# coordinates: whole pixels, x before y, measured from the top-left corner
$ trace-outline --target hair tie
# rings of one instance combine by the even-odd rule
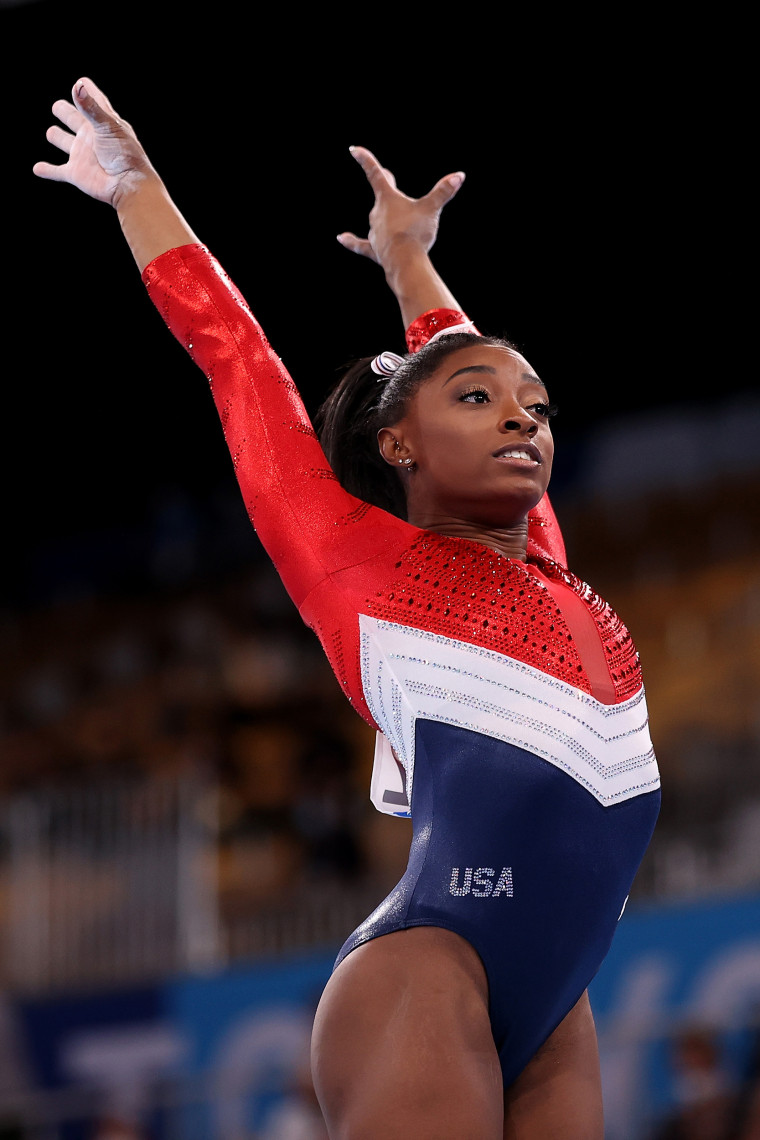
[[[425,343],[429,344],[444,336],[449,335],[463,333],[472,333],[479,335],[474,323],[468,319],[467,320],[439,330],[427,339]]]
[[[386,351],[381,353],[372,361],[370,366],[373,372],[378,375],[379,381],[384,380],[393,375],[398,368],[403,362],[404,358],[395,353]]]

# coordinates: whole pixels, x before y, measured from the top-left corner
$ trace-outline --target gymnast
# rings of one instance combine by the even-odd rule
[[[367,149],[353,150],[376,195],[367,238],[339,235],[346,249],[378,261],[400,305],[409,353],[380,351],[351,367],[319,410],[317,439],[293,384],[241,295],[177,210],[133,131],[90,79],[81,79],[52,109],[59,122],[46,137],[68,156],[64,164],[36,163],[37,176],[71,184],[114,207],[153,303],[209,380],[248,513],[304,621],[316,632],[348,699],[378,734],[370,796],[380,810],[413,818],[408,868],[399,883],[342,947],[316,1014],[312,1043],[313,1078],[331,1140],[603,1140],[603,1118],[597,1040],[586,990],[610,944],[659,810],[659,779],[651,745],[638,656],[623,622],[598,595],[567,568],[561,535],[546,494],[553,454],[549,393],[527,360],[506,340],[480,335],[429,261],[441,211],[462,181],[450,174],[419,200],[408,198]]]

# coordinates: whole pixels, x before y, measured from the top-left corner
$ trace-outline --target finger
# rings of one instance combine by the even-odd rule
[[[56,165],[46,162],[38,162],[33,167],[33,173],[37,176],[46,179],[56,181],[66,181],[65,169],[65,165]]]
[[[92,81],[80,78],[74,86],[72,93],[75,103],[82,113],[92,122],[97,125],[110,124],[117,117],[108,100]],[[96,92],[100,102],[95,96]]]
[[[113,106],[107,96],[99,86],[89,77],[81,77],[76,86],[84,85],[89,95],[95,99],[98,105],[110,114],[118,118],[118,116]]]
[[[423,199],[437,210],[442,209],[444,205],[452,199],[459,190],[465,179],[465,173],[460,171],[449,175],[439,180]]]
[[[352,157],[356,160],[363,170],[372,188],[376,194],[389,187],[395,188],[395,181],[389,181],[388,173],[381,165],[373,154],[367,148],[354,146],[349,148]]]
[[[354,234],[349,232],[345,232],[337,235],[337,240],[346,248],[355,253],[369,258],[375,261],[375,255],[369,240],[360,238]]]
[[[394,189],[398,188],[397,187],[396,179],[392,172],[387,168],[383,167],[382,169],[390,186]]]
[[[72,104],[66,100],[60,99],[55,102],[52,107],[52,111],[59,120],[72,131],[76,133],[85,120],[81,112]]]
[[[48,141],[69,155],[75,140],[75,136],[55,125],[47,129],[46,136]]]

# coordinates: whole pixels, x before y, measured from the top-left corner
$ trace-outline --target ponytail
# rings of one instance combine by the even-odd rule
[[[325,454],[340,484],[351,494],[399,517],[406,519],[406,504],[404,491],[397,474],[380,455],[377,439],[378,424],[377,419],[378,407],[386,380],[371,369],[372,356],[354,361],[320,407],[315,418],[315,427]]]

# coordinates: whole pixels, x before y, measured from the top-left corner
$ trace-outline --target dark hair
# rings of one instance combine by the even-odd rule
[[[421,384],[428,379],[446,357],[462,348],[485,345],[507,348],[515,352],[515,346],[504,338],[484,337],[474,333],[452,333],[441,337],[422,347],[417,353],[405,356],[401,365],[388,379],[377,375],[371,368],[372,356],[354,361],[320,407],[315,418],[315,427],[328,460],[340,484],[350,493],[401,518],[406,518],[406,498],[399,474],[381,457],[377,440],[378,431],[399,421],[404,415],[411,399]]]

